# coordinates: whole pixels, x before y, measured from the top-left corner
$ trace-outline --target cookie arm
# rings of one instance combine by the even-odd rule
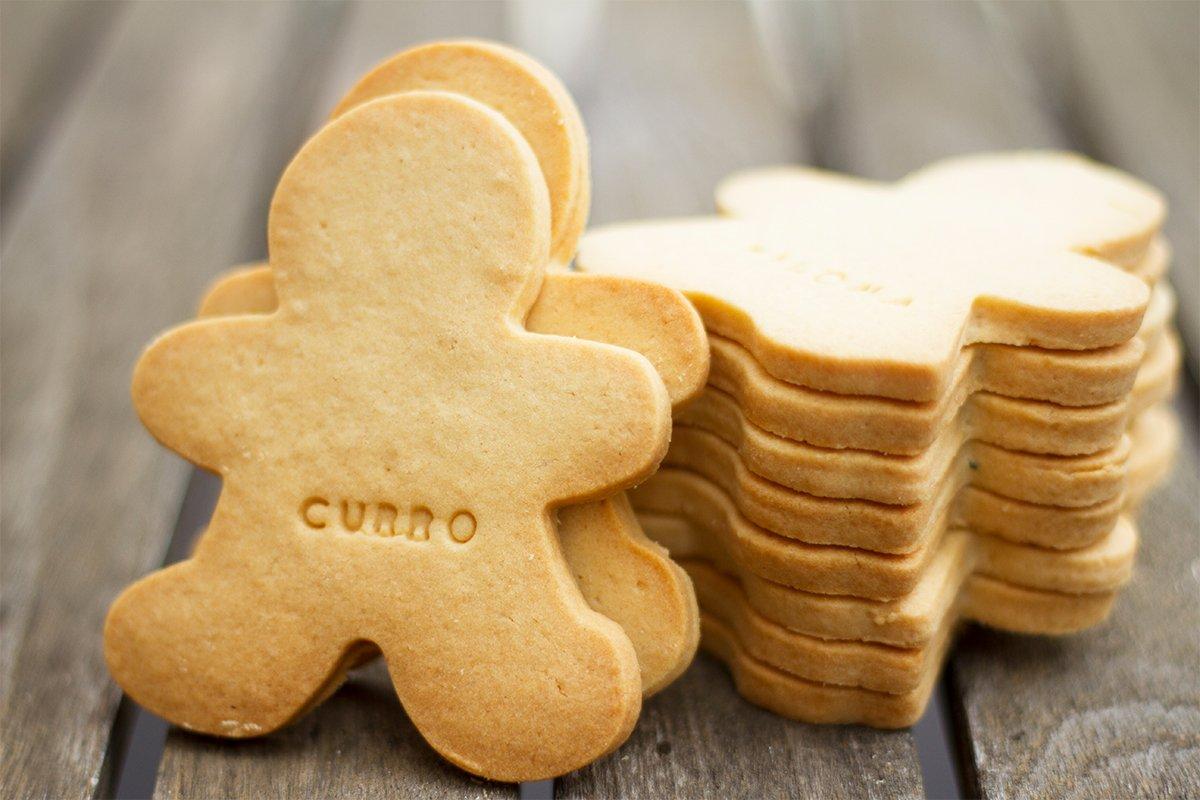
[[[647,360],[636,353],[609,345],[551,336],[531,336],[529,362],[541,365],[542,377],[536,394],[541,404],[531,419],[526,441],[535,451],[541,474],[531,480],[538,495],[566,504],[603,498],[636,484],[652,474],[665,454],[670,432],[670,402],[662,381]]]
[[[707,377],[709,359],[706,336],[699,315],[682,294],[669,287],[643,280],[576,273],[548,273],[539,296],[526,323],[533,332],[575,337],[617,345],[640,353],[650,361],[662,377],[673,405],[678,407],[697,396]],[[267,264],[254,264],[225,271],[214,281],[200,304],[199,317],[273,312],[277,305],[272,272]]]
[[[1149,290],[1142,281],[1103,261],[1068,252],[1012,253],[994,250],[982,256],[996,261],[980,281],[982,288],[973,302],[971,324],[967,338],[972,341],[1073,350],[1094,349],[1121,344],[1136,335],[1149,299]]]
[[[540,294],[527,321],[528,330],[539,333],[569,336],[616,345],[639,353],[648,359],[662,378],[673,405],[677,407],[694,398],[702,388],[707,378],[709,359],[707,340],[700,316],[681,293],[668,287],[645,280],[579,273],[552,273],[547,275]]]
[[[255,339],[266,320],[247,317],[236,319],[203,320],[186,324],[166,332],[147,347],[135,367],[131,392],[134,405],[142,422],[158,441],[199,466],[222,473],[230,454],[246,447],[254,435],[249,407],[257,398],[253,373],[260,368]]]
[[[274,311],[277,306],[277,299],[272,271],[266,262],[235,267],[222,273],[209,287],[202,300],[197,313],[198,317],[206,317],[242,314],[265,314]]]

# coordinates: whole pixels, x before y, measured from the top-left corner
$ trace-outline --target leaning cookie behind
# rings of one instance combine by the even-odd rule
[[[344,96],[330,115],[334,118],[366,102],[387,95],[416,90],[437,90],[455,92],[479,101],[503,114],[530,144],[550,192],[551,216],[551,259],[559,263],[569,263],[586,222],[590,193],[588,146],[582,119],[568,91],[551,71],[527,55],[497,42],[467,39],[429,43],[406,50],[381,62],[363,77]]]

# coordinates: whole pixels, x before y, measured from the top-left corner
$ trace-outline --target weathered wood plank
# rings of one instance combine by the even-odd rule
[[[923,798],[917,753],[911,735],[906,731],[882,732],[855,726],[814,726],[797,723],[750,705],[736,694],[726,669],[702,654],[684,676],[660,696],[648,700],[632,739],[608,759],[559,780],[558,796],[566,798]]]
[[[1192,437],[1169,490],[1152,500],[1142,522],[1142,545],[1136,579],[1120,599],[1112,622],[1092,633],[1061,639],[1018,637],[973,628],[950,658],[951,684],[956,691],[970,790],[986,797],[1095,796],[1178,796],[1194,793],[1200,782],[1200,682],[1194,667],[1200,660],[1200,619],[1194,570],[1197,554],[1196,464]],[[1071,55],[1061,53],[1064,37],[1052,9],[1034,6],[983,7],[975,5],[841,6],[849,31],[846,100],[825,150],[835,165],[863,174],[894,178],[928,161],[963,150],[1065,145],[1085,150],[1100,135],[1081,136],[1054,111],[1066,103],[1057,85],[1037,80],[1041,74],[1071,74]],[[1195,161],[1155,147],[1159,134],[1132,126],[1124,129],[1123,139],[1139,138],[1146,157],[1135,170],[1150,177],[1175,172],[1184,183],[1200,181]],[[1110,49],[1095,56],[1119,67]],[[1194,433],[1195,402],[1184,411]],[[1080,4],[1071,13],[1089,14],[1093,4]]]
[[[267,738],[236,742],[172,733],[155,793],[157,798],[301,798],[305,797],[410,798],[491,798],[516,797],[516,787],[477,780],[447,765],[426,745],[403,712],[381,661],[359,671],[331,698],[293,726]]]
[[[593,142],[594,221],[712,212],[715,183],[734,170],[762,164],[794,161],[807,156],[804,117],[774,94],[757,52],[756,32],[746,7],[740,4],[689,5],[686,15],[670,4],[637,3],[608,5],[601,39],[594,44],[594,70],[576,91]],[[633,738],[612,756],[558,781],[558,796],[598,798],[739,797],[921,797],[920,771],[914,742],[909,732],[887,733],[856,727],[821,727],[799,724],[756,708],[737,696],[727,671],[702,655],[678,684],[647,703]]]
[[[837,78],[830,86],[829,117],[815,146],[820,163],[831,168],[877,179],[894,179],[939,158],[970,152],[1017,147],[1063,147],[1068,142],[1055,121],[1044,109],[1035,76],[1024,61],[1008,58],[985,5],[948,2],[909,4],[868,2],[836,6],[840,39]]]
[[[108,31],[125,8],[120,2],[92,3],[49,0],[45,2],[12,2],[0,4],[0,196],[4,201],[0,206],[0,225],[6,220],[20,176],[25,174],[58,111],[62,109],[102,44]]]
[[[209,5],[140,4],[128,9],[49,138],[11,219],[12,231],[3,246],[2,357],[4,400],[0,421],[3,480],[3,667],[2,796],[86,797],[105,792],[110,762],[109,734],[120,693],[108,678],[101,654],[101,625],[107,604],[122,586],[161,560],[187,473],[187,465],[152,442],[135,418],[128,399],[129,373],[139,350],[155,333],[192,312],[197,293],[217,268],[261,250],[263,208],[255,188],[273,181],[298,138],[292,105],[321,48],[311,32],[337,13],[328,7],[269,4]]]
[[[258,741],[230,742],[195,736],[174,728],[168,732],[154,793],[159,798],[292,797],[430,798],[435,797],[514,797],[517,787],[480,781],[447,764],[427,746],[405,716],[386,675],[378,663],[356,673],[333,698],[289,728]],[[318,128],[344,92],[375,63],[407,46],[432,39],[471,36],[500,38],[504,29],[502,4],[369,4],[353,5],[336,39],[329,37],[320,44],[330,55],[311,98],[292,98],[307,133]],[[257,213],[249,223],[265,229],[265,215]]]

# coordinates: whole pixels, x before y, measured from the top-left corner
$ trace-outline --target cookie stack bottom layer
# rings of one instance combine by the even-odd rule
[[[810,722],[867,724],[879,727],[903,727],[914,723],[923,711],[955,629],[965,619],[1020,633],[1066,634],[1105,620],[1127,573],[1119,564],[1131,561],[1136,535],[1131,522],[1123,522],[1125,544],[1095,558],[1093,576],[1116,583],[1101,591],[1069,592],[1020,584],[1031,575],[1045,583],[1079,571],[1079,562],[1055,571],[1053,550],[1011,551],[1006,565],[1004,548],[988,547],[988,538],[968,530],[950,529],[941,537],[927,559],[911,592],[885,600],[801,590],[763,577],[748,562],[729,555],[727,544],[710,531],[716,523],[711,514],[698,521],[656,509],[654,482],[633,495],[646,533],[668,548],[691,575],[702,609],[702,647],[728,664],[740,693],[752,701],[779,714]],[[1178,428],[1171,411],[1158,405],[1140,416],[1131,428],[1126,513],[1134,514],[1137,503],[1167,471],[1177,444]]]

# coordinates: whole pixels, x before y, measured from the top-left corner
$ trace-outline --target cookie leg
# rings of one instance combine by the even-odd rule
[[[112,675],[133,700],[187,730],[236,738],[266,734],[290,722],[335,689],[349,669],[369,657],[370,645],[348,642],[341,646],[336,632],[323,629],[321,610],[298,608],[296,591],[280,597],[280,589],[289,584],[263,571],[218,569],[193,559],[152,574],[128,588],[111,607],[105,626],[105,654]]]
[[[641,680],[634,648],[616,623],[588,608],[562,560],[548,519],[544,521],[545,542],[530,541],[528,534],[481,529],[479,538],[498,543],[490,548],[484,540],[472,555],[487,565],[485,577],[468,582],[427,579],[424,612],[400,621],[393,635],[385,630],[371,636],[380,646],[406,712],[430,745],[448,760],[473,773],[501,781],[543,780],[574,770],[612,751],[628,738],[641,707]],[[372,605],[390,602],[385,595],[371,597]],[[523,540],[520,547],[510,546],[514,539]]]
[[[643,695],[648,697],[673,682],[691,663],[699,642],[699,611],[688,573],[672,561],[664,548],[651,540],[643,532],[624,493],[608,500],[567,507],[559,511],[559,533],[564,555],[589,606],[618,623],[630,639],[637,654],[642,677]]]

